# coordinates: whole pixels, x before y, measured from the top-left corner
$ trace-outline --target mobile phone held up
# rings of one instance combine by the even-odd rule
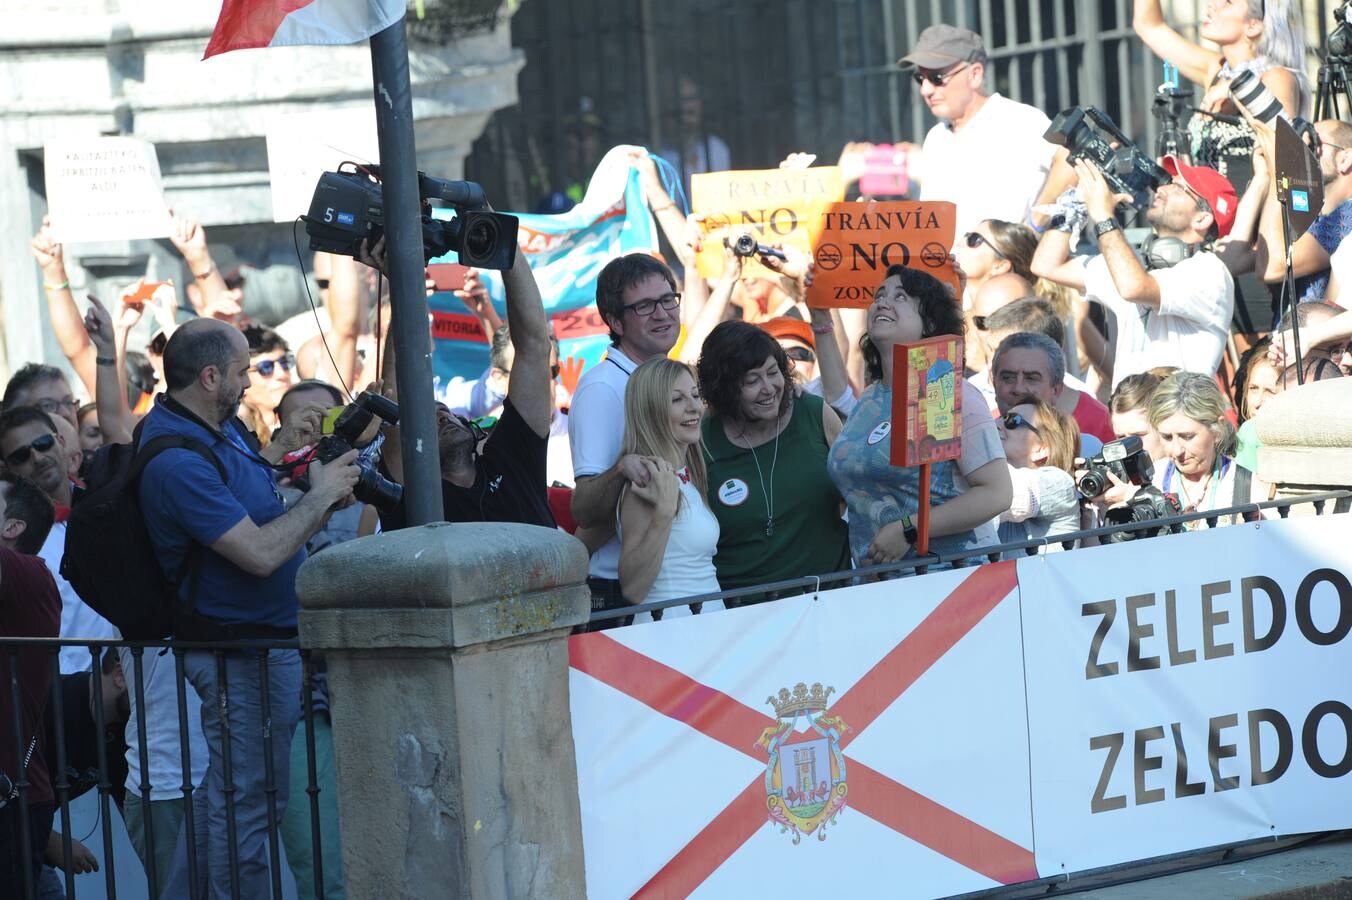
[[[439,263],[427,266],[428,277],[432,280],[437,291],[453,291],[463,289],[468,268],[462,265],[450,263]]]

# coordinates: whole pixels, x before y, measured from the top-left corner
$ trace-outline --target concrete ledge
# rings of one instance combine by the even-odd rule
[[[1335,487],[1352,485],[1352,414],[1352,379],[1332,379],[1289,389],[1268,400],[1263,406],[1256,418],[1257,435],[1262,444],[1259,451],[1257,477],[1269,483]]]

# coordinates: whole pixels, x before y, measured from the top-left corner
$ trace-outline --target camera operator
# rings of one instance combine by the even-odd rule
[[[1153,230],[1144,264],[1130,245],[1114,215],[1118,204],[1131,198],[1113,193],[1102,173],[1084,159],[1074,164],[1080,195],[1100,251],[1097,257],[1070,259],[1072,233],[1078,232],[1079,217],[1073,216],[1043,234],[1032,268],[1038,275],[1098,298],[1115,315],[1114,385],[1126,377],[1162,364],[1213,376],[1221,360],[1234,307],[1234,282],[1223,261],[1205,245],[1229,233],[1238,204],[1233,186],[1213,169],[1185,165],[1168,155],[1160,163],[1174,180],[1156,190],[1144,217]]]
[[[440,404],[436,408],[444,515],[448,522],[515,522],[553,528],[556,524],[548,504],[546,468],[554,401],[549,328],[539,290],[524,254],[518,252],[512,268],[503,272],[512,356],[501,416],[486,437],[482,428]],[[382,461],[393,481],[403,482],[403,471],[398,428],[389,428]],[[381,528],[388,531],[403,527],[406,521],[403,502],[381,512]],[[385,356],[385,371],[392,371],[394,356],[390,340]],[[387,396],[394,380],[386,378]],[[376,259],[383,257],[383,248],[377,248]]]
[[[178,328],[165,346],[164,363],[167,390],[143,422],[141,442],[163,435],[183,435],[207,445],[227,475],[223,481],[214,466],[189,449],[166,449],[146,467],[138,489],[141,508],[165,576],[174,584],[193,547],[200,549],[195,575],[182,585],[181,597],[203,621],[175,628],[177,638],[272,637],[295,636],[298,610],[295,576],[306,555],[304,543],[323,526],[333,506],[349,503],[358,477],[354,450],[327,464],[309,463],[310,492],[288,511],[277,490],[273,469],[253,451],[235,417],[249,383],[250,349],[242,332],[216,319],[197,319]],[[213,896],[226,894],[230,885],[221,715],[228,714],[240,889],[242,896],[268,896],[268,804],[265,792],[264,726],[270,722],[277,811],[281,816],[287,801],[290,744],[299,716],[301,665],[297,650],[271,650],[266,659],[270,710],[262,710],[260,666],[254,654],[228,653],[223,657],[231,703],[224,703],[227,684],[217,682],[217,658],[210,652],[188,652],[184,670],[202,702],[202,726],[208,749],[206,841]]]

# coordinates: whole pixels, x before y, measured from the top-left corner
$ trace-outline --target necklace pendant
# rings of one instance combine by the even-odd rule
[[[772,536],[774,528],[773,516],[767,518],[766,522],[765,531],[766,536]]]

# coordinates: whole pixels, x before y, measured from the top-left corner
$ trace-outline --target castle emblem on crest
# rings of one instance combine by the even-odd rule
[[[817,833],[818,840],[825,840],[827,823],[834,825],[837,816],[845,806],[847,791],[845,761],[840,745],[841,734],[849,729],[839,718],[826,715],[827,698],[835,689],[815,682],[810,688],[800,681],[791,691],[785,688],[766,699],[775,711],[778,722],[764,731],[756,743],[768,752],[765,781],[768,818],[784,832],[792,832],[794,845],[799,844],[802,835]],[[800,722],[808,727],[799,731]]]

